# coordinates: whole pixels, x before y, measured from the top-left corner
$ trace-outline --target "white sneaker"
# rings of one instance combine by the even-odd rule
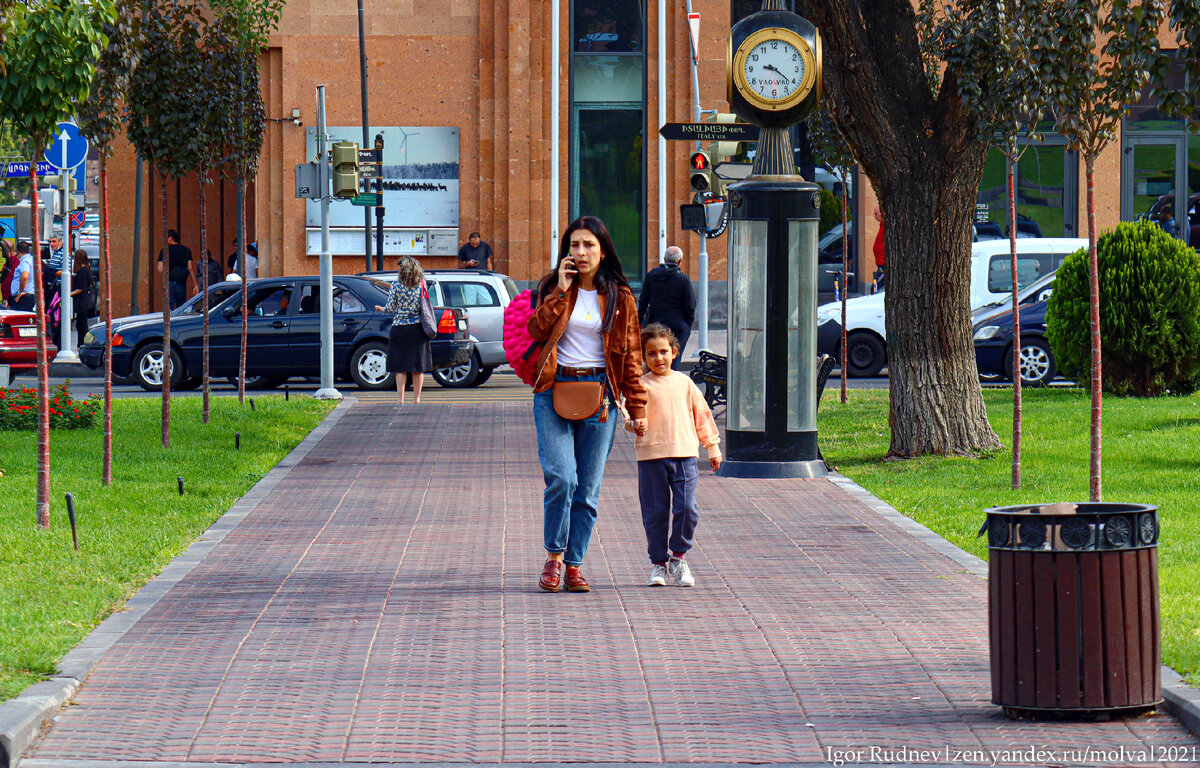
[[[685,560],[672,558],[669,563],[668,568],[668,572],[672,580],[676,585],[686,587],[694,586],[695,580],[691,573],[690,568]]]
[[[665,586],[667,583],[667,569],[664,565],[656,564],[653,567],[647,586]]]

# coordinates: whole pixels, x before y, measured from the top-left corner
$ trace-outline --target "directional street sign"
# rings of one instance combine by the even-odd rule
[[[665,140],[684,140],[709,142],[714,141],[757,141],[759,137],[759,127],[744,123],[667,123],[660,128],[659,133]]]
[[[359,163],[381,163],[381,150],[373,149],[359,149]]]
[[[382,195],[377,193],[370,193],[364,194],[360,194],[350,199],[353,205],[362,206],[380,206]]]
[[[74,124],[69,122],[59,122],[54,144],[46,150],[46,160],[57,168],[62,169],[72,169],[79,165],[86,159],[89,149],[88,141],[80,132],[78,127]],[[64,160],[64,143],[65,145],[65,163]]]
[[[6,163],[5,178],[27,178],[29,174],[30,161],[11,161]],[[38,163],[37,176],[44,176],[56,173],[57,169],[48,162],[43,161]]]

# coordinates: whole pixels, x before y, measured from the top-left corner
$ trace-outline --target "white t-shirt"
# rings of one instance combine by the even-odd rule
[[[557,345],[557,364],[569,367],[601,367],[605,366],[602,332],[602,315],[598,299],[598,292],[594,290],[590,291],[580,289],[573,311],[568,320],[567,326]]]

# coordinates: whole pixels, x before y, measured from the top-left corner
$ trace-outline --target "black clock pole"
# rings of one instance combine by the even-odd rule
[[[820,42],[815,28],[803,18],[784,9],[782,0],[764,0],[762,10],[743,19],[731,31],[729,73],[731,108],[746,121],[761,126],[751,176],[730,186],[728,358],[727,363],[726,458],[719,471],[720,476],[768,478],[825,476],[828,471],[818,449],[816,421],[817,386],[816,323],[817,246],[819,221],[819,187],[797,175],[789,127],[816,110],[820,88]],[[785,77],[796,55],[812,65],[791,82],[781,81],[780,98],[753,80],[767,69],[773,77]],[[796,54],[782,64],[768,57],[786,46]]]

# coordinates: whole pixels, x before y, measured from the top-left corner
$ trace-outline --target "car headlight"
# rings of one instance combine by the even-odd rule
[[[83,344],[91,344],[95,343],[95,337],[92,331],[88,330],[86,333],[83,340]]]
[[[988,340],[994,338],[998,333],[1000,329],[998,326],[992,325],[984,326],[975,331],[973,338],[977,341],[984,340]]]

